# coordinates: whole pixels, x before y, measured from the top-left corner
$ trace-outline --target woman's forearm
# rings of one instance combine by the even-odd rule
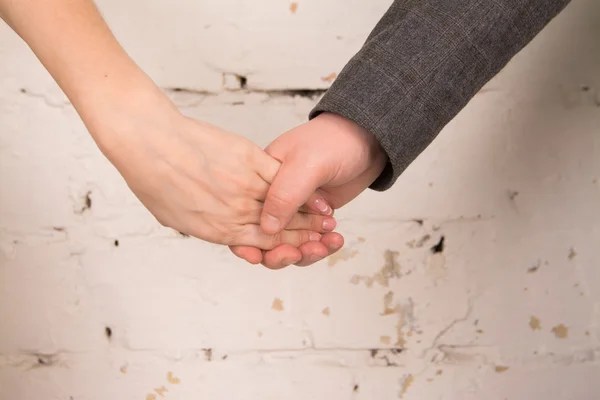
[[[120,129],[106,125],[127,124],[132,114],[148,113],[148,109],[158,106],[172,106],[168,100],[150,79],[134,62],[126,53],[111,32],[93,2],[89,0],[0,0],[0,15],[29,46],[68,97],[97,142],[103,143],[111,140],[110,133]]]
[[[133,61],[116,40],[91,0],[0,0],[0,16],[22,37],[69,98],[102,151],[118,170],[141,201],[163,225],[214,243],[253,246],[262,249],[271,249],[283,243],[297,247],[308,241],[318,240],[324,227],[323,220],[331,217],[296,214],[296,222],[279,235],[266,235],[259,228],[260,211],[270,182],[279,169],[279,163],[248,140],[183,116],[169,99]]]

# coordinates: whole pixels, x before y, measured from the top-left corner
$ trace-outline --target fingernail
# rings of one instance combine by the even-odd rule
[[[320,199],[316,199],[315,202],[315,207],[322,213],[328,215],[330,215],[331,211],[329,206],[328,205],[324,200]]]
[[[332,231],[334,230],[336,226],[336,222],[335,219],[326,219],[325,221],[324,219],[322,226],[324,231]]]
[[[309,241],[320,241],[320,240],[322,236],[321,234],[314,232],[310,232],[309,235]]]
[[[329,247],[333,250],[337,250],[337,249],[341,248],[341,245],[336,243],[331,243]]]
[[[280,228],[280,223],[279,219],[269,214],[266,214],[266,217],[264,223],[264,228],[270,231],[278,231]]]
[[[319,256],[315,254],[311,254],[309,257],[309,262],[313,263],[318,261],[322,258],[320,257]]]

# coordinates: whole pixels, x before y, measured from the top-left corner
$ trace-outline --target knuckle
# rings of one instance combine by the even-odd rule
[[[280,232],[269,236],[269,240],[268,240],[270,248],[264,250],[270,250],[283,243],[283,234]]]
[[[257,203],[253,200],[249,198],[237,198],[229,204],[233,211],[233,214],[239,217],[254,216],[258,219],[260,215],[260,208]]]

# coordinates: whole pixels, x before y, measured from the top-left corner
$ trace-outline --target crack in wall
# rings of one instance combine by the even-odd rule
[[[46,105],[52,108],[56,108],[61,109],[71,106],[71,102],[67,99],[62,101],[53,101],[48,95],[41,93],[36,93],[24,88],[20,88],[20,93],[29,97],[38,99],[42,99]]]
[[[474,295],[469,297],[467,301],[467,308],[463,316],[452,320],[449,324],[436,334],[430,346],[424,349],[419,357],[423,359],[427,357],[428,353],[432,351],[439,350],[442,345],[438,344],[446,334],[457,325],[468,320],[471,316],[474,308],[474,302],[480,295]],[[435,355],[432,360],[432,362],[435,358]]]

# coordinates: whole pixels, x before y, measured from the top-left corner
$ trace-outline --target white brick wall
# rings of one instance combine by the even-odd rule
[[[428,400],[597,399],[600,394],[600,133],[600,2],[581,0],[575,2],[470,103],[388,193],[367,192],[337,214],[347,245],[341,253],[310,268],[274,272],[236,260],[226,249],[183,237],[159,226],[132,195],[112,166],[102,157],[64,96],[18,37],[3,25],[0,30],[0,400],[17,400],[196,399],[226,400],[309,399],[413,399]],[[187,114],[245,135],[263,146],[284,131],[304,121],[316,98],[294,97],[281,90],[327,88],[329,75],[339,71],[389,5],[389,1],[300,0],[294,13],[290,3],[278,0],[164,1],[103,1],[98,4],[125,48]],[[236,75],[247,77],[247,90],[239,90]],[[444,236],[443,252],[430,250]]]

